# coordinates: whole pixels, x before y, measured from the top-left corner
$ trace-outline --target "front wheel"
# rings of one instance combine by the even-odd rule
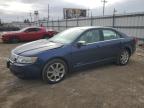
[[[42,73],[42,77],[44,81],[50,84],[54,84],[59,82],[63,80],[68,70],[68,68],[66,64],[63,60],[59,59],[55,59],[50,61],[49,61],[45,66]]]
[[[123,49],[117,59],[117,64],[121,65],[125,65],[129,62],[130,54],[128,50],[124,49],[124,51]]]
[[[12,43],[18,43],[19,41],[19,39],[17,38],[13,38],[9,41]]]

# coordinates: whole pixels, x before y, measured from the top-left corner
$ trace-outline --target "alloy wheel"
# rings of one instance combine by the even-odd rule
[[[129,52],[126,50],[122,52],[120,58],[121,65],[122,64],[126,64],[128,62],[129,58]]]
[[[65,73],[65,68],[63,64],[61,63],[54,63],[50,65],[47,70],[47,78],[52,82],[58,82],[59,81],[64,77]]]

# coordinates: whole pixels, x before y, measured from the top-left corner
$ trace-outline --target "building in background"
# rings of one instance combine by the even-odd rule
[[[63,11],[64,19],[78,18],[82,17],[86,17],[87,13],[87,10],[86,9],[82,9],[68,8],[64,8]]]

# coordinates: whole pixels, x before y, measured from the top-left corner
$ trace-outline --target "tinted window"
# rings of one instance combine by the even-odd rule
[[[115,32],[111,30],[103,30],[103,32],[104,40],[108,40],[120,38],[118,34]]]
[[[25,31],[27,32],[37,32],[41,30],[38,28],[30,28]]]
[[[40,28],[35,28],[36,33],[37,32],[41,30]]]
[[[88,31],[82,35],[79,41],[85,41],[87,43],[92,43],[100,41],[100,37],[99,30],[92,30]]]

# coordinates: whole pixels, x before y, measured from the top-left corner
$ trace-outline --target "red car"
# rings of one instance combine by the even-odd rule
[[[9,42],[16,43],[22,41],[32,41],[40,39],[49,38],[53,36],[58,33],[58,32],[51,30],[46,30],[45,28],[41,27],[26,27],[28,28],[24,28],[18,31],[9,32],[2,34],[2,41],[5,42]]]

